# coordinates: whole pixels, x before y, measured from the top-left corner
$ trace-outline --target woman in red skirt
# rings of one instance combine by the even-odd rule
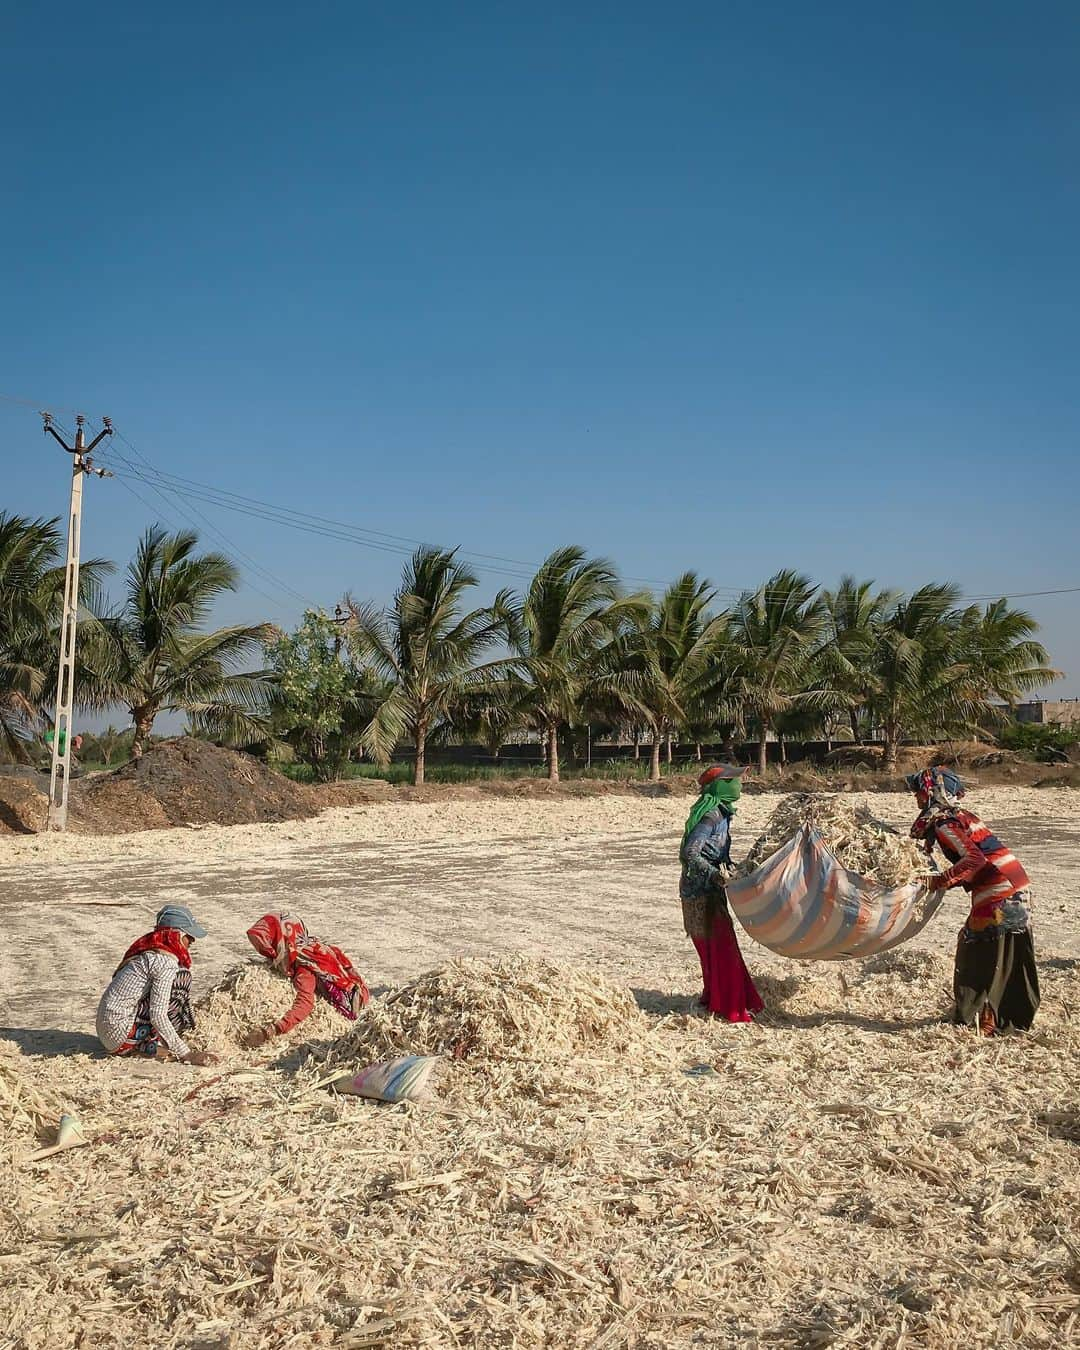
[[[680,892],[685,930],[692,940],[700,958],[704,988],[701,1003],[710,1013],[734,1022],[747,1022],[764,1006],[741,955],[728,908],[724,886],[730,867],[730,822],[740,796],[742,768],[718,764],[705,771],[698,780],[701,793],[688,816],[680,852],[681,869]]]

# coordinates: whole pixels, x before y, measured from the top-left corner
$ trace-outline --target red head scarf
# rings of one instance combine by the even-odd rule
[[[177,957],[181,967],[187,969],[191,968],[191,954],[182,934],[179,930],[171,928],[158,928],[136,940],[126,951],[117,970],[140,953],[151,950],[160,950],[168,952]]]
[[[314,973],[318,992],[349,1020],[355,1020],[360,1007],[367,1004],[369,996],[366,986],[346,955],[338,948],[321,942],[308,934],[302,921],[286,913],[263,915],[246,933],[253,947],[277,969],[292,979],[299,967],[306,967]]]
[[[705,770],[698,778],[698,784],[700,788],[704,788],[715,780],[720,779],[726,780],[740,778],[746,771],[744,767],[726,764],[716,764]]]

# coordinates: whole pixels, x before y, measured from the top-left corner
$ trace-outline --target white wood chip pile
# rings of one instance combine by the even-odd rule
[[[843,795],[791,794],[780,801],[741,866],[741,873],[749,874],[786,843],[806,824],[816,827],[827,846],[843,867],[883,886],[899,886],[935,871],[925,853],[914,840],[876,818],[866,805]]]
[[[639,1015],[625,991],[587,973],[536,962],[456,963],[387,997],[346,1041],[316,1053],[332,1073],[354,1052],[377,1047],[449,1051],[436,1108],[381,1107],[319,1089],[312,1059],[295,1074],[235,1058],[226,1075],[84,1057],[2,1060],[18,1094],[82,1094],[87,1133],[111,1117],[110,1139],[30,1167],[21,1162],[39,1141],[27,1120],[7,1128],[0,1196],[0,1347],[175,1347],[396,1346],[541,1347],[835,1346],[864,1347],[1062,1347],[1080,1333],[1080,1103],[1077,1080],[1080,966],[1043,961],[1044,1005],[1033,1034],[987,1042],[941,1023],[949,972],[943,959],[905,950],[835,972],[759,980],[772,1011],[760,1025],[732,1027],[685,1014]],[[683,1069],[710,1064],[716,1076],[689,1078]]]
[[[264,962],[248,961],[232,967],[207,994],[196,1002],[195,1012],[197,1027],[191,1038],[194,1045],[221,1055],[237,1054],[241,1037],[251,1031],[279,1020],[291,1006],[296,992],[291,981]],[[334,1037],[348,1029],[350,1024],[323,999],[317,997],[314,1011],[301,1027],[291,1034],[287,1044],[293,1044],[299,1039]]]

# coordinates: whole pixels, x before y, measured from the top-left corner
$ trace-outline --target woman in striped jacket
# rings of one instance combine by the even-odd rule
[[[959,935],[954,974],[954,1021],[992,1035],[998,1030],[1029,1029],[1041,1000],[1030,925],[1030,883],[1023,866],[978,817],[958,805],[966,793],[961,779],[949,769],[935,766],[906,779],[921,809],[910,833],[931,853],[936,843],[951,865],[929,882],[933,890],[962,886],[971,896],[971,910]]]

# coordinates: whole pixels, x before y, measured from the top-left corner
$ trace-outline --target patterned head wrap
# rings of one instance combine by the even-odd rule
[[[936,819],[955,810],[966,790],[962,780],[951,770],[942,766],[935,766],[908,776],[905,781],[909,789],[915,793],[921,810],[911,829],[911,835],[916,838],[926,837],[931,823]]]
[[[926,798],[926,804],[931,804],[946,808],[954,808],[965,794],[966,790],[962,780],[951,770],[942,766],[935,766],[908,776],[906,782],[908,788],[918,796]]]

